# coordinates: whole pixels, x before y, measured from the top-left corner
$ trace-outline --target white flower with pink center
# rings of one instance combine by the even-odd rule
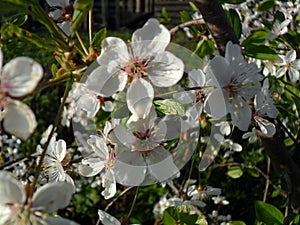
[[[105,97],[109,97],[116,93],[125,89],[127,82],[129,85],[126,95],[126,99],[128,107],[132,114],[140,118],[145,118],[149,112],[152,106],[152,101],[154,97],[154,90],[152,85],[159,87],[169,87],[175,84],[182,78],[184,66],[183,61],[165,49],[170,44],[170,34],[167,28],[162,25],[155,19],[149,19],[144,26],[133,33],[131,41],[128,45],[120,38],[108,37],[102,41],[102,51],[97,61],[100,65],[88,77],[86,83],[88,88]]]
[[[12,60],[2,67],[3,59],[3,54],[0,49],[0,111],[1,109],[0,121],[4,120],[3,121],[3,126],[5,131],[14,135],[22,139],[27,139],[30,135],[35,129],[37,125],[36,121],[35,116],[29,107],[25,104],[20,101],[12,98],[17,98],[25,96],[33,91],[42,77],[43,75],[43,70],[41,65],[34,61],[30,58],[26,57],[18,57]]]

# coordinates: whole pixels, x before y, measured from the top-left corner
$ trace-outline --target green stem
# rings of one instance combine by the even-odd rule
[[[135,205],[137,198],[139,187],[138,185],[136,188],[136,190],[132,204],[129,212],[127,216],[128,221],[133,211],[133,209]]]
[[[27,197],[29,199],[31,199],[33,195],[35,187],[37,183],[39,175],[41,171],[43,163],[47,150],[48,147],[50,143],[51,139],[60,120],[62,112],[63,112],[64,105],[66,101],[67,97],[72,85],[72,80],[68,80],[70,81],[66,84],[66,86],[62,101],[59,107],[58,112],[55,119],[53,126],[49,135],[47,141],[44,146],[44,148],[41,154],[40,160],[36,169],[35,175],[32,183],[30,191]]]

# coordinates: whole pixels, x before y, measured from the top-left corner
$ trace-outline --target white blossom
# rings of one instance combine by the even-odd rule
[[[0,120],[3,120],[3,124],[5,131],[14,135],[24,140],[28,138],[32,134],[35,129],[37,125],[36,121],[35,116],[30,107],[20,101],[12,98],[25,96],[33,91],[42,77],[43,75],[43,70],[40,64],[27,57],[18,57],[12,60],[2,67],[3,58],[3,54],[0,49],[0,77],[1,81],[0,96],[0,109],[1,113]]]

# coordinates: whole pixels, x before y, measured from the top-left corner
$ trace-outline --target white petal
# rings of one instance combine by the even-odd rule
[[[86,112],[88,118],[92,118],[96,115],[100,108],[100,103],[98,99],[95,95],[89,94],[85,94],[81,96],[76,103],[76,110],[82,110]]]
[[[227,106],[228,96],[227,92],[223,91],[219,89],[215,89],[208,95],[204,103],[204,108],[207,114],[208,113],[211,117],[216,118],[220,118],[224,117],[227,113],[228,111]]]
[[[41,65],[34,61],[30,58],[26,57],[18,57],[13,59],[4,66],[2,73],[1,84],[4,88],[10,95],[14,97],[18,97],[23,96],[32,92],[35,88],[43,75],[43,70]]]
[[[121,184],[127,186],[139,186],[143,181],[144,180],[147,169],[147,167],[143,157],[141,153],[140,152],[136,152],[132,151],[134,152],[123,152],[119,154],[118,155],[118,160],[116,161],[114,169],[116,181]]]
[[[200,69],[194,69],[188,73],[189,77],[190,87],[203,87],[205,84],[205,76],[204,72]]]
[[[83,163],[88,165],[79,165],[79,169],[78,167],[79,172],[82,176],[91,177],[96,175],[100,173],[104,168],[104,162],[99,162],[99,159],[93,158],[95,162],[91,163],[91,159],[87,160],[84,160]]]
[[[79,225],[79,224],[75,222],[64,218],[51,216],[48,216],[45,220],[47,223],[47,225]]]
[[[102,107],[103,110],[107,112],[112,112],[114,110],[114,106],[112,102],[110,101],[105,101],[103,106]]]
[[[1,195],[0,202],[0,206],[5,208],[9,208],[8,204],[11,203],[17,203],[21,204],[25,202],[26,198],[25,192],[23,187],[21,183],[10,175],[8,172],[4,171],[0,171],[0,197]]]
[[[259,126],[261,131],[262,131],[262,133],[266,135],[268,137],[273,137],[273,136],[276,132],[276,128],[274,124],[265,119],[261,117],[255,117],[255,120]]]
[[[3,60],[3,53],[1,49],[0,50],[0,74],[2,74],[2,70]]]
[[[295,59],[297,60],[294,60],[291,64],[294,69],[300,70],[300,59]]]
[[[131,84],[127,91],[126,97],[128,108],[131,112],[133,114],[140,118],[144,118],[148,115],[153,104],[152,102],[154,97],[154,91],[152,85],[147,81],[141,78],[139,79],[134,79]]]
[[[104,161],[105,160],[109,158],[109,150],[106,144],[106,143],[105,139],[99,136],[95,135],[90,135],[89,140],[88,138],[87,143],[91,146],[93,150],[100,159]]]
[[[286,57],[286,61],[288,62],[292,62],[296,59],[297,55],[295,50],[289,50],[291,51],[287,52]]]
[[[286,67],[283,67],[279,69],[276,73],[276,77],[279,78],[281,77],[286,73],[287,69]]]
[[[134,144],[137,142],[137,138],[130,132],[124,127],[121,125],[119,125],[114,128],[110,135],[110,140],[111,138],[112,143],[118,145],[118,147],[123,147],[125,151],[126,150],[130,150],[132,149]]]
[[[121,91],[123,90],[126,84],[127,80],[127,76],[124,72],[117,68],[111,69],[110,69],[106,66],[99,66],[89,75],[86,81],[87,88],[105,97],[109,97],[116,93],[116,92]]]
[[[215,56],[209,63],[206,67],[204,72],[208,75],[211,80],[212,78],[212,85],[216,86],[223,87],[229,84],[232,76],[233,71],[231,69],[229,62],[224,58],[220,56]]]
[[[64,158],[66,154],[66,142],[63,140],[61,139],[57,141],[55,151],[56,158],[61,162]]]
[[[46,0],[50,7],[51,5],[51,7],[58,6],[65,7],[69,4],[69,0]]]
[[[288,72],[291,82],[297,82],[299,79],[299,71],[295,69],[292,67],[290,67]]]
[[[121,223],[114,217],[110,215],[104,211],[100,210],[98,210],[98,212],[99,218],[102,223],[102,224],[107,225],[121,225]]]
[[[71,22],[69,21],[63,21],[62,23],[58,23],[58,25],[64,33],[68,36],[72,35],[71,34]]]
[[[41,187],[34,193],[32,206],[35,208],[36,207],[43,207],[43,211],[51,213],[63,208],[64,208],[69,205],[72,195],[75,191],[74,186],[68,183],[48,183]]]
[[[230,40],[228,43],[227,41],[226,48],[225,57],[232,65],[232,63],[236,65],[237,65],[244,62],[244,58],[241,52],[241,47],[237,44],[233,44]]]
[[[228,106],[232,121],[233,124],[237,126],[240,130],[245,131],[247,131],[251,120],[252,113],[249,105],[241,98],[233,98],[232,102]]]
[[[114,176],[110,168],[109,171],[108,169],[104,175],[103,173],[101,177],[102,179],[102,186],[106,189],[100,193],[106,199],[112,198],[116,193],[116,181]]]
[[[163,25],[161,25],[157,19],[150,18],[147,22],[146,22],[142,28],[138,29],[133,33],[132,38],[132,43],[145,41],[150,40],[152,41],[148,44],[148,54],[151,54],[157,52],[164,51],[168,44],[169,44],[171,37],[169,30]],[[139,56],[141,55],[140,53]]]
[[[171,53],[166,51],[158,55],[151,61],[147,67],[147,73],[149,77],[149,78],[154,85],[160,87],[167,87],[171,86],[175,84],[182,78],[184,70],[184,65],[181,59],[180,59]]]
[[[146,161],[148,165],[148,169],[150,173],[157,181],[162,182],[167,180],[173,177],[177,174],[178,174],[179,170],[175,164],[174,163],[172,155],[166,150],[162,147],[158,147],[150,152],[150,154],[146,157]]]
[[[29,107],[25,104],[19,101],[10,99],[5,106],[5,117],[3,123],[4,128],[6,132],[10,133],[24,140],[28,138],[33,132],[36,128],[37,124],[35,117],[35,116]]]

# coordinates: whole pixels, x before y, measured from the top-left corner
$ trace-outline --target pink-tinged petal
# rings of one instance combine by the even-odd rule
[[[6,64],[3,68],[1,81],[1,85],[8,94],[14,97],[18,97],[23,96],[32,92],[35,88],[43,75],[43,69],[41,65],[34,61],[30,58],[26,57],[17,57]]]
[[[9,207],[9,204],[13,204],[16,203],[21,204],[25,202],[26,198],[25,192],[23,187],[21,183],[10,175],[8,172],[4,171],[0,171],[0,197],[1,195],[0,202],[0,207],[2,208]]]
[[[36,208],[41,207],[42,207],[45,212],[50,212],[48,213],[54,212],[60,209],[64,208],[69,205],[72,195],[75,191],[74,186],[68,183],[48,183],[38,189],[37,190],[34,194],[33,198],[32,207]]]
[[[165,50],[169,43],[171,38],[170,32],[169,31],[164,25],[160,24],[158,20],[152,18],[147,21],[142,28],[138,29],[133,33],[132,37],[132,41],[133,45],[136,42],[141,42],[151,40],[148,45],[147,49],[150,50],[148,54],[160,52]]]
[[[47,218],[45,220],[47,224],[48,225],[79,225],[79,224],[73,221],[63,218],[56,216],[57,217],[51,216],[47,216]]]
[[[98,210],[99,220],[103,223],[101,224],[108,225],[121,225],[121,223],[114,217],[110,215],[104,211],[100,210]]]
[[[28,138],[34,131],[37,125],[36,121],[35,116],[29,107],[25,104],[19,101],[15,100],[9,99],[4,109],[5,111],[5,115],[4,119],[3,124],[5,131],[14,135],[24,140]]]
[[[149,78],[154,85],[160,87],[167,87],[171,86],[175,84],[182,78],[184,70],[184,65],[181,59],[180,59],[171,53],[166,51],[162,53],[157,55],[156,55],[154,59],[148,64],[147,69],[147,73]]]
[[[287,52],[286,57],[286,61],[288,62],[292,62],[296,59],[297,55],[295,50],[289,50],[291,51]]]
[[[272,137],[273,137],[276,132],[276,128],[274,124],[263,118],[258,116],[257,117],[256,115],[255,120],[259,126],[262,133],[266,135],[266,136],[271,138]]]
[[[189,72],[189,77],[190,87],[200,87],[200,88],[204,86],[205,84],[205,76],[204,72],[200,69],[194,69]]]
[[[134,79],[129,87],[127,91],[126,98],[128,108],[132,114],[137,116],[139,118],[144,118],[148,115],[153,104],[154,92],[152,85],[147,81],[141,78],[139,79]]]
[[[61,139],[57,141],[56,144],[55,153],[56,157],[59,161],[60,163],[63,160],[66,154],[66,142],[63,140]]]
[[[290,67],[288,71],[289,79],[290,77],[291,82],[297,82],[299,79],[299,71],[291,67]]]
[[[208,95],[204,103],[204,108],[207,114],[208,113],[211,117],[216,118],[221,118],[225,116],[228,112],[227,106],[228,96],[227,92],[223,91],[219,89],[215,89]]]
[[[243,131],[247,131],[250,123],[252,114],[250,106],[241,98],[233,98],[229,105],[228,104],[228,109],[230,113],[232,121],[233,124]]]
[[[143,181],[144,180],[147,169],[147,167],[143,157],[141,153],[139,152],[134,151],[132,152],[123,152],[119,154],[118,155],[118,159],[115,164],[114,169],[116,181],[121,184],[125,186],[136,186],[140,185]]]
[[[87,88],[105,97],[109,97],[116,93],[116,92],[121,91],[124,89],[127,81],[127,76],[124,72],[117,68],[113,69],[110,69],[106,66],[99,66],[89,75],[86,81]]]
[[[174,177],[175,177],[175,175],[179,173],[179,170],[175,164],[172,156],[169,152],[162,147],[158,147],[151,151],[150,153],[145,159],[147,163],[149,172],[158,182],[162,182]]]
[[[230,84],[230,80],[233,75],[232,74],[233,72],[228,61],[223,57],[219,56],[215,56],[209,63],[205,69],[204,71],[211,80],[212,78],[212,84],[215,86],[219,87],[223,87],[229,84]]]

